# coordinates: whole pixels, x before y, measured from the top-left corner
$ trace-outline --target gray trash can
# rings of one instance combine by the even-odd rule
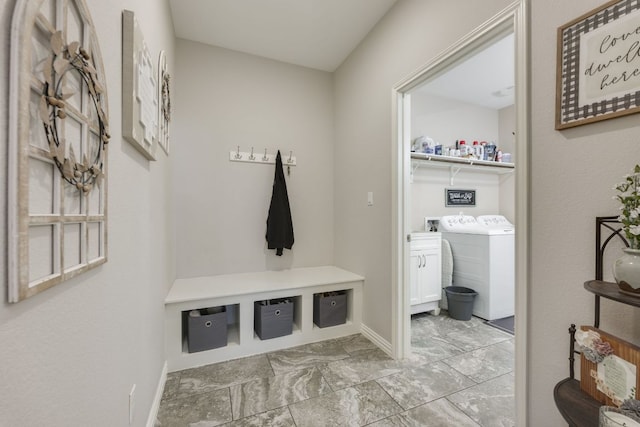
[[[445,288],[447,299],[449,316],[454,319],[467,321],[471,319],[475,297],[479,294],[472,289],[458,286],[450,286]]]

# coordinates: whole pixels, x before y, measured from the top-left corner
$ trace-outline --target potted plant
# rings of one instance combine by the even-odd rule
[[[614,198],[621,203],[620,208],[621,212],[618,218],[622,225],[622,230],[630,247],[623,249],[624,255],[615,261],[613,267],[613,274],[621,292],[633,295],[640,296],[640,165],[636,165],[631,174],[624,176],[625,180],[613,187],[618,193]]]

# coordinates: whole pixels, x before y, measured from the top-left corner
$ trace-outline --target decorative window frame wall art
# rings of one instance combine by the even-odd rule
[[[169,128],[171,113],[170,86],[170,75],[167,70],[166,55],[164,49],[159,53],[158,70],[158,143],[168,156],[169,152]]]
[[[8,298],[9,302],[21,301],[99,265],[107,262],[107,145],[109,141],[106,81],[97,35],[85,0],[18,0],[15,5],[11,30],[8,163]]]
[[[139,25],[133,11],[123,10],[122,18],[122,130],[124,138],[149,160],[156,160],[155,156],[158,136],[158,94],[156,76],[152,60]]]
[[[640,2],[628,0],[615,0],[589,12],[558,28],[557,44],[556,119],[555,129],[559,130],[621,116],[640,112],[640,52],[637,47],[640,42]]]

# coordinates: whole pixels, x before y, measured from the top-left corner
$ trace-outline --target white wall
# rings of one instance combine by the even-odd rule
[[[499,117],[498,110],[493,109],[427,94],[416,92],[411,94],[411,122],[412,142],[416,137],[424,135],[433,139],[444,147],[455,147],[456,140],[465,140],[467,145],[472,145],[473,141],[480,141],[495,142],[499,147]]]
[[[515,127],[516,121],[515,112],[515,106],[513,105],[498,110],[499,135],[498,142],[499,140],[498,147],[505,153],[511,153],[512,157],[512,162],[516,164],[515,149]]]
[[[501,214],[500,207],[501,189],[499,176],[494,174],[470,172],[462,170],[454,177],[454,186],[450,185],[450,174],[447,168],[435,168],[421,165],[413,174],[413,182],[410,186],[411,208],[411,221],[412,231],[422,231],[424,227],[424,216],[431,216],[440,217],[444,215],[455,215],[462,212],[466,215],[476,216],[480,215]],[[452,207],[445,207],[445,188],[476,190],[476,206]],[[510,197],[513,201],[513,192]]]
[[[529,307],[529,397],[529,425],[541,426],[564,425],[551,396],[553,387],[559,380],[568,376],[567,356],[569,340],[567,330],[570,324],[588,325],[593,323],[594,296],[583,289],[583,282],[593,278],[595,273],[594,259],[595,217],[619,213],[612,187],[639,162],[638,127],[640,116],[636,115],[609,120],[561,131],[554,131],[556,72],[556,31],[558,27],[601,5],[601,0],[575,0],[560,2],[552,0],[531,1],[531,94],[531,229]],[[636,343],[640,337],[640,310],[603,300],[600,326],[603,330]],[[607,264],[604,271],[609,272],[612,264]]]
[[[515,137],[514,133],[516,120],[515,115],[515,105],[499,109],[499,148],[503,150],[503,153],[510,153],[512,162],[518,167],[515,146]],[[500,190],[499,213],[515,224],[515,196],[516,192],[515,181],[515,174],[503,175],[500,178]],[[521,228],[520,232],[525,232]]]
[[[329,265],[333,263],[333,154],[332,77],[330,73],[300,67],[189,41],[178,40],[176,49],[175,120],[172,133],[177,142],[173,145],[175,210],[177,241],[177,276],[184,277],[270,270],[295,267]],[[291,251],[285,249],[283,257],[277,257],[274,250],[268,250],[265,239],[266,224],[274,175],[274,165],[249,164],[229,161],[229,151],[236,150],[239,144],[241,151],[249,151],[254,146],[256,154],[275,153],[279,148],[285,158],[293,151],[297,164],[286,179],[292,214],[295,242]]]
[[[392,253],[391,222],[392,204],[391,174],[394,139],[391,128],[392,114],[392,88],[396,83],[429,61],[466,34],[509,4],[507,0],[470,1],[424,0],[406,0],[397,3],[335,73],[335,148],[334,157],[335,179],[335,264],[366,276],[364,295],[363,323],[384,339],[391,341]],[[374,194],[375,206],[367,207],[367,194],[371,190]]]
[[[133,384],[137,384],[133,426],[145,425],[164,363],[164,297],[174,277],[174,264],[171,199],[171,168],[167,157],[160,152],[157,162],[149,163],[128,143],[121,139],[121,12],[124,8],[135,11],[153,58],[157,60],[160,49],[166,49],[170,73],[174,62],[174,36],[167,2],[154,0],[86,0],[96,27],[105,67],[109,106],[111,139],[109,146],[109,180],[108,263],[17,304],[6,304],[6,297],[0,307],[0,424],[10,426],[124,426],[129,424],[128,394]],[[10,22],[15,1],[7,0],[0,3],[0,95],[0,125],[3,140],[7,140],[7,117]],[[0,197],[0,283],[6,295],[6,191],[2,190]],[[0,152],[0,188],[6,188],[7,143]]]

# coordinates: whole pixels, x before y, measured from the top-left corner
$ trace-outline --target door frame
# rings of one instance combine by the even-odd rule
[[[529,221],[530,191],[530,153],[529,100],[530,96],[529,69],[529,37],[528,20],[529,0],[517,0],[433,59],[418,70],[395,85],[392,91],[392,133],[394,142],[392,152],[392,233],[393,237],[392,258],[392,354],[394,358],[401,359],[411,355],[410,325],[409,250],[408,236],[411,231],[409,185],[409,177],[411,168],[410,151],[410,91],[470,55],[479,48],[491,43],[509,32],[513,32],[515,37],[515,79],[516,139],[517,166],[515,172],[515,221],[517,229],[515,244],[515,310],[518,320],[515,325],[515,373],[516,425],[527,425],[527,386],[528,364],[527,355],[528,305],[527,298],[530,279],[528,258],[530,241]]]

